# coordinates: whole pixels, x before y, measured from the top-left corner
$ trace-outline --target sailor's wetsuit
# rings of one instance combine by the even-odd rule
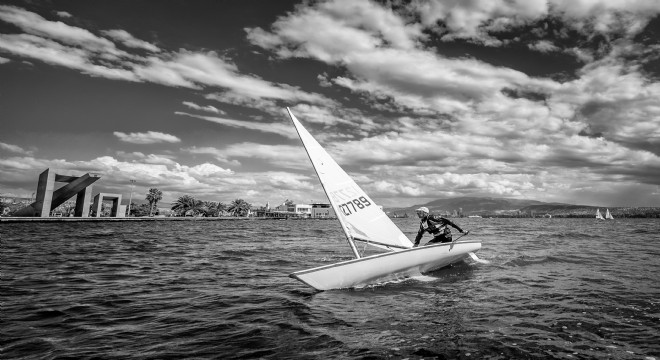
[[[452,242],[452,235],[449,226],[453,227],[463,234],[463,231],[460,227],[449,220],[440,216],[428,214],[428,215],[421,219],[419,230],[414,242],[415,246],[418,246],[422,237],[424,232],[428,232],[435,237],[426,244]]]

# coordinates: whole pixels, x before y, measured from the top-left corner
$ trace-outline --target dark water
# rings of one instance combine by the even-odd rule
[[[290,272],[351,258],[337,221],[253,221],[0,224],[1,272],[0,358],[7,359],[103,358],[107,359],[254,358],[289,359],[336,358],[445,358],[484,359],[538,358],[585,359],[660,359],[660,220],[532,219],[456,219],[460,226],[472,230],[469,237],[482,239],[484,248],[477,254],[489,263],[469,262],[432,273],[428,277],[356,290],[317,292],[288,277]],[[414,219],[399,219],[398,224],[410,237],[417,227]]]

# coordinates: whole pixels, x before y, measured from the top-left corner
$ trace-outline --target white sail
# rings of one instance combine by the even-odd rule
[[[338,217],[349,241],[354,240],[364,241],[376,246],[392,249],[407,249],[412,247],[412,243],[402,232],[375,203],[331,157],[293,115],[289,108],[286,108],[321,182],[326,194]],[[351,242],[354,252],[356,251]]]
[[[599,209],[597,209],[596,215],[596,219],[604,219],[602,215],[601,214]]]
[[[606,212],[605,219],[613,219],[613,217],[610,212],[609,209],[606,209]]]
[[[413,248],[411,242],[372,200],[330,156],[304,128],[287,107],[290,116],[329,199],[336,213],[356,258],[354,259],[294,272],[290,276],[318,290],[325,290],[357,287],[397,280],[435,270],[470,257],[478,259],[473,253],[481,248],[481,242],[476,240],[434,244]],[[353,240],[362,240],[372,245],[396,251],[360,257]]]

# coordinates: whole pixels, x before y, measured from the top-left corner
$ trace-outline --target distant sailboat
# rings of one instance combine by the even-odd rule
[[[604,220],[603,216],[601,214],[599,209],[597,209],[596,215],[596,219]]]
[[[344,232],[355,259],[295,272],[290,276],[318,290],[326,290],[359,287],[417,275],[443,267],[470,257],[478,259],[474,253],[481,248],[481,241],[455,241],[451,243],[442,243],[414,248],[412,243],[406,236],[336,162],[330,156],[287,108],[290,117],[295,127]],[[369,245],[389,250],[389,252],[363,257],[358,252],[354,241],[364,242]]]
[[[608,208],[606,211],[605,219],[614,219],[609,210]]]

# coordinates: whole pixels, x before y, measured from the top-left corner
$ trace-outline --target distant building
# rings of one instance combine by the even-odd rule
[[[334,210],[331,205],[332,204],[326,203],[311,203],[311,218],[335,218],[336,214]]]
[[[285,203],[274,208],[273,211],[280,214],[287,215],[303,217],[311,217],[312,213],[312,205],[306,204],[287,204]]]
[[[33,200],[32,198],[24,197],[2,196],[4,197],[0,197],[0,202],[6,203],[9,204],[20,204],[29,205]]]

